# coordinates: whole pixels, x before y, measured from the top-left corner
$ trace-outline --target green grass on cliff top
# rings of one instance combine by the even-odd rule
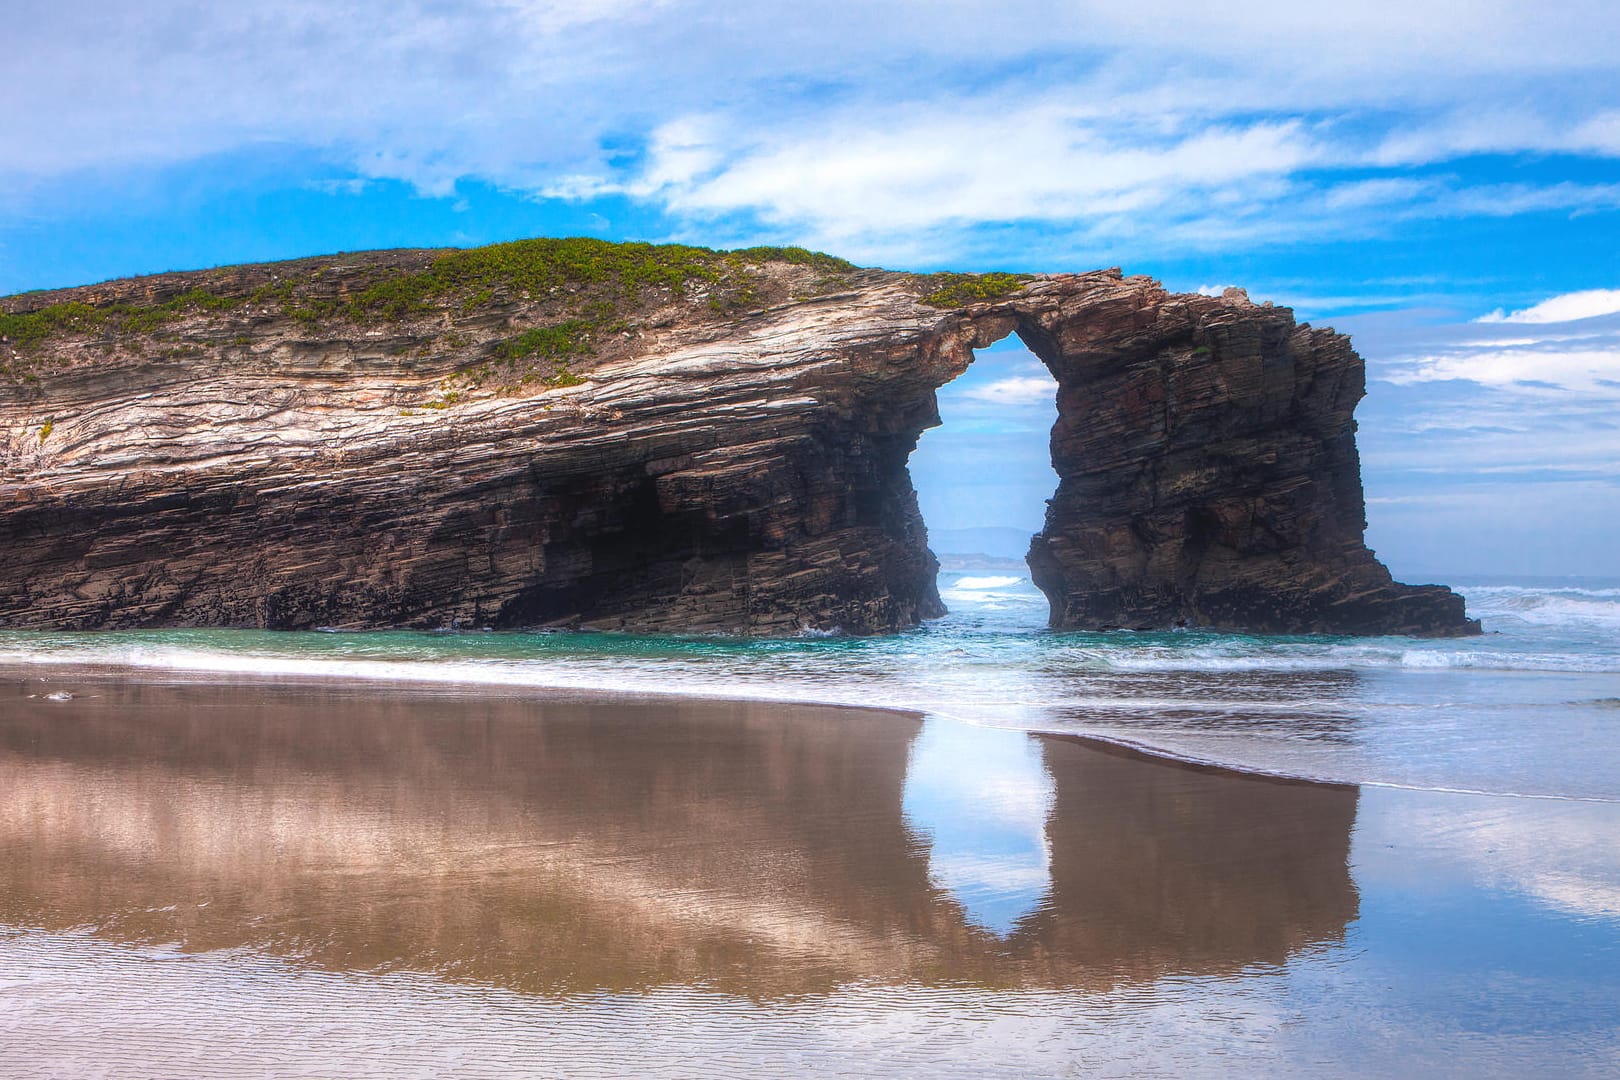
[[[920,276],[913,280],[924,290],[920,298],[922,303],[941,308],[953,308],[1002,299],[1020,290],[1031,279],[1031,275],[998,272],[978,274],[944,272]]]
[[[53,304],[25,313],[0,313],[0,334],[9,344],[25,348],[64,334],[141,334],[192,314],[279,303],[285,313],[308,324],[334,318],[354,321],[397,320],[429,312],[449,299],[459,299],[465,312],[491,302],[498,293],[542,300],[553,293],[593,286],[611,299],[633,300],[648,286],[681,290],[694,281],[721,285],[744,268],[777,261],[809,267],[837,275],[856,268],[846,260],[796,247],[757,247],[728,252],[692,246],[614,243],[588,238],[544,239],[511,242],[440,254],[422,271],[381,268],[358,288],[338,298],[311,295],[324,269],[320,266],[232,296],[201,285],[162,303],[92,305],[75,301]]]
[[[546,305],[545,322],[497,344],[471,377],[515,386],[537,379],[553,384],[568,382],[570,359],[592,355],[605,335],[627,329],[627,317],[644,304],[647,292],[705,301],[714,314],[726,317],[759,305],[762,280],[754,271],[771,263],[805,267],[819,274],[811,296],[846,285],[855,266],[844,259],[798,247],[757,247],[728,251],[679,244],[617,243],[591,238],[538,238],[413,257],[407,252],[390,265],[383,253],[195,272],[190,288],[161,302],[92,304],[73,299],[15,313],[0,311],[0,379],[32,384],[49,361],[36,348],[59,337],[123,339],[130,350],[141,353],[144,339],[185,318],[208,314],[258,316],[273,308],[312,331],[330,323],[369,325],[449,312],[470,315],[499,301],[522,300]],[[922,303],[945,309],[1000,299],[1024,287],[1028,275],[939,273],[906,278]]]

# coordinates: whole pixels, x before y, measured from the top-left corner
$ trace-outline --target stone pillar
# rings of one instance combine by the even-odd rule
[[[1399,585],[1364,545],[1365,520],[1353,412],[1365,391],[1364,364],[1343,335],[1296,324],[1289,308],[1255,305],[1236,288],[1220,298],[1169,294],[1146,278],[1116,278],[1091,289],[1036,294],[1020,311],[1019,333],[1057,377],[1059,418],[1052,434],[1052,459],[1061,483],[1028,555],[1032,576],[1051,602],[1051,625],[1074,629],[1202,627],[1256,632],[1451,635],[1478,633],[1478,623],[1465,617],[1463,599],[1444,587]]]

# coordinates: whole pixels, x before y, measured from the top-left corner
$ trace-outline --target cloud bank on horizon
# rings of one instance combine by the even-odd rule
[[[11,61],[0,99],[0,291],[73,284],[128,273],[379,246],[479,243],[544,232],[731,245],[790,241],[889,266],[1066,270],[1118,264],[1185,289],[1228,281],[1354,332],[1372,377],[1361,427],[1373,543],[1398,569],[1620,574],[1617,405],[1620,301],[1620,9],[1607,2],[1377,0],[1328,8],[1265,0],[1229,9],[1188,2],[951,2],[732,4],[611,0],[267,0],[255,5],[14,0],[7,11]],[[1042,394],[1028,373],[971,384],[989,437],[1022,433]]]

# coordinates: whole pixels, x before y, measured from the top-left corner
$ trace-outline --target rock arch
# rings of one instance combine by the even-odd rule
[[[1200,627],[1283,633],[1426,634],[1470,632],[1461,598],[1441,587],[1398,585],[1364,544],[1365,510],[1352,413],[1365,391],[1364,365],[1343,335],[1296,324],[1289,309],[1253,304],[1239,288],[1218,297],[1168,294],[1154,283],[1105,275],[1085,290],[1037,290],[973,319],[976,343],[1016,333],[1057,379],[1059,417],[1051,437],[1052,463],[1061,480],[1028,556],[1033,578],[1050,600],[1053,627],[1082,629]]]
[[[889,633],[943,612],[907,461],[923,429],[938,422],[935,390],[967,368],[974,349],[1016,332],[1057,377],[1059,414],[1051,449],[1060,482],[1029,560],[1059,628],[1203,626],[1273,632],[1460,634],[1478,630],[1449,589],[1398,585],[1367,549],[1353,411],[1364,390],[1363,364],[1345,339],[1233,292],[1221,298],[1169,294],[1154,281],[1110,271],[1032,278],[996,297],[941,309],[911,274],[853,270],[829,293],[820,270],[792,262],[763,267],[755,280],[779,301],[731,315],[693,293],[646,312],[571,383],[514,394],[433,397],[543,315],[542,301],[513,295],[476,310],[454,303],[381,326],[335,322],[313,331],[292,312],[248,305],[193,313],[158,342],[71,337],[42,344],[36,381],[0,390],[0,627],[49,628],[168,626],[352,627],[579,626],[630,630],[785,634],[807,629]],[[160,276],[2,301],[10,313],[61,302],[100,305],[160,302],[202,285],[258,296],[279,271],[271,266]],[[413,266],[434,252],[377,256]]]

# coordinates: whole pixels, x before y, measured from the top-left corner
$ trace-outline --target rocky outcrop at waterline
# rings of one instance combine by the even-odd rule
[[[1051,443],[1060,485],[1029,557],[1036,581],[1051,600],[1053,626],[1083,628],[1201,626],[1262,631],[1445,634],[1477,630],[1449,589],[1397,585],[1367,549],[1353,411],[1363,392],[1363,365],[1344,338],[1232,293],[1220,298],[1169,294],[1155,282],[1113,270],[1071,275],[914,275],[866,269],[792,248],[733,252],[578,241],[529,241],[469,251],[385,252],[142,278],[0,300],[0,626],[34,628],[175,626],[336,627],[581,627],[677,632],[891,632],[943,612],[906,462],[921,431],[938,422],[934,391],[966,369],[975,349],[1016,332],[1057,376],[1060,418]]]

